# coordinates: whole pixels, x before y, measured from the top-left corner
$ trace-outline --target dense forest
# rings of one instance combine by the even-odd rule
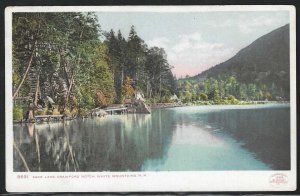
[[[234,57],[195,76],[177,80],[172,73],[172,67],[167,60],[167,55],[163,48],[155,47],[149,47],[137,33],[133,25],[127,37],[123,35],[120,30],[116,32],[112,29],[108,32],[102,31],[95,13],[84,13],[66,12],[64,13],[13,13],[13,44],[13,86],[14,116],[21,118],[29,107],[34,108],[35,114],[63,114],[69,116],[86,115],[88,111],[96,107],[105,107],[114,104],[121,104],[133,98],[139,94],[143,96],[147,103],[170,102],[174,101],[187,103],[212,104],[237,104],[248,101],[259,100],[289,100],[289,24],[277,29],[259,38],[251,44],[237,53]],[[46,102],[52,102],[57,107],[50,109]]]
[[[133,98],[138,91],[147,99],[153,101],[161,101],[166,100],[175,93],[176,81],[171,71],[171,67],[168,63],[165,49],[155,47],[149,48],[132,26],[128,37],[124,38],[120,31],[116,34],[112,29],[109,33],[101,31],[100,25],[94,13],[67,13],[13,13],[13,20],[13,97],[15,105],[15,113],[23,113],[22,108],[27,107],[28,99],[32,107],[44,106],[45,100],[49,99],[58,106],[51,113],[83,115],[90,109],[97,107],[103,107],[115,103],[121,103],[127,98]],[[40,114],[49,112],[46,110],[40,110]],[[99,38],[105,37],[104,41]]]
[[[221,78],[214,79],[216,78],[211,77],[201,81],[196,80],[187,78],[188,79],[182,79],[178,81],[178,86],[179,96],[183,102],[204,103],[207,101],[211,101],[208,103],[217,104],[240,104],[242,101],[251,103],[251,101],[272,100],[272,96],[269,90],[266,85],[262,84],[248,83],[250,84],[239,83],[234,76],[231,76],[223,79]]]
[[[240,92],[236,91],[233,95],[237,98],[242,99],[259,100],[263,99],[274,100],[289,100],[290,88],[290,59],[289,44],[290,40],[289,37],[289,26],[288,24],[266,34],[256,40],[248,46],[239,51],[237,54],[228,60],[213,67],[193,77],[183,79],[192,84],[196,84],[203,83],[204,80],[213,79],[218,80],[219,86],[224,82],[230,80],[230,77],[234,77],[238,84],[238,88]],[[199,88],[195,85],[194,91],[198,92]],[[249,92],[245,97],[245,88]],[[205,93],[210,93],[206,91]]]

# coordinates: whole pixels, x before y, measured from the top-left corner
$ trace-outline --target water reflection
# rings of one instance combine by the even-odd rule
[[[152,158],[161,157],[166,149],[171,137],[172,115],[167,115],[163,123],[161,117],[165,111],[159,111],[154,115],[131,114],[125,115],[108,116],[104,118],[80,119],[63,123],[37,124],[34,129],[39,139],[39,148],[35,144],[37,139],[28,133],[26,126],[14,125],[14,138],[18,143],[19,148],[23,152],[27,162],[32,171],[45,171],[139,171],[143,163],[146,158]],[[14,156],[14,171],[24,171],[24,167],[22,166],[22,162],[18,156]],[[36,149],[39,149],[41,155],[41,163],[38,165]]]
[[[250,110],[225,110],[219,113],[208,113],[206,121],[211,124],[216,124],[223,129],[238,141],[243,142],[243,147],[247,148],[250,151],[255,153],[258,158],[271,166],[275,170],[290,170],[290,111],[288,107],[272,107],[274,108]]]
[[[193,107],[153,110],[151,115],[135,114],[108,116],[102,118],[80,119],[62,123],[55,123],[14,125],[14,140],[26,162],[30,171],[139,171],[143,170],[152,171],[161,170],[165,171],[192,170],[244,170],[289,169],[289,107],[276,107],[252,108],[248,106],[228,107],[202,106],[204,107]],[[26,171],[24,164],[16,148],[14,154],[14,171]],[[281,142],[281,148],[275,148]]]
[[[256,105],[236,106],[209,106],[191,107],[188,113],[184,112],[184,108],[176,110],[177,115],[179,119],[183,119],[183,124],[185,125],[194,124],[195,126],[212,128],[215,136],[218,132],[222,132],[232,138],[243,148],[253,154],[255,158],[267,164],[271,169],[278,170],[290,170],[290,109],[288,104],[275,104],[273,105],[262,105],[254,106]]]

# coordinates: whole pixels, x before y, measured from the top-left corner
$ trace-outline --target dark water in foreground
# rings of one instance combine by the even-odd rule
[[[14,140],[24,157],[31,171],[159,171],[219,170],[290,170],[290,110],[289,105],[275,104],[272,105],[209,106],[197,106],[152,110],[152,115],[135,114],[107,116],[103,118],[81,119],[63,123],[54,123],[14,125]],[[14,149],[14,171],[26,171],[18,152]]]

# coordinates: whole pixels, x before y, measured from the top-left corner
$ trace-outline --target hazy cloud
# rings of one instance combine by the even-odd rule
[[[157,46],[155,47],[168,48],[168,43],[169,45],[170,41],[168,38],[164,37],[158,37],[160,38],[155,38],[146,42],[148,46],[152,47]]]
[[[243,16],[244,17],[240,17],[240,19],[238,22],[238,27],[241,33],[249,34],[252,33],[258,29],[266,26],[272,26],[282,23],[278,18],[274,18],[267,16],[262,16],[250,18]]]
[[[167,13],[162,13],[124,12],[120,13],[106,12],[97,13],[102,30],[109,31],[112,27],[116,32],[119,28],[124,36],[128,36],[131,25],[134,25],[139,36],[144,39],[147,45],[151,47],[156,46],[164,48],[168,56],[168,61],[175,68],[171,71],[178,76],[193,75],[197,74],[217,64],[225,61],[235,55],[239,50],[248,45],[261,36],[289,22],[289,13],[285,11],[233,11],[227,12],[207,12]],[[144,24],[147,20],[147,25]]]
[[[168,61],[175,67],[174,72],[177,76],[183,76],[187,74],[193,75],[202,71],[209,67],[228,59],[233,55],[234,49],[229,47],[226,47],[224,43],[210,43],[204,40],[199,32],[194,32],[189,34],[182,34],[177,36],[176,41],[171,42],[170,40],[164,37],[160,38],[156,38],[148,41],[149,45],[154,46],[162,47],[166,50],[168,57]]]

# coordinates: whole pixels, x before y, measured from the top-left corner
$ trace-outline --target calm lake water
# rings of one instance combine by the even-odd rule
[[[153,109],[151,114],[135,114],[107,116],[103,118],[80,119],[66,122],[35,124],[14,124],[14,140],[16,145],[22,153],[30,171],[167,171],[224,170],[290,170],[290,108],[288,104],[267,104],[265,105],[241,105],[235,106],[231,105],[221,106],[196,106],[162,109]],[[14,149],[14,171],[26,171],[18,152]]]

